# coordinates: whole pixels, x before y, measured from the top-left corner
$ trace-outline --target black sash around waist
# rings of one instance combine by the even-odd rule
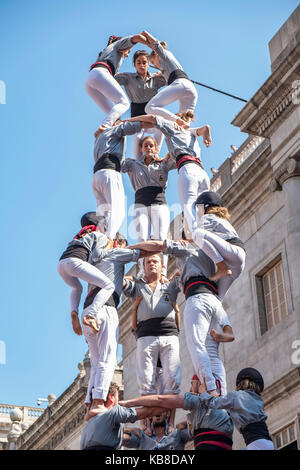
[[[90,291],[85,300],[84,304],[84,308],[86,308],[92,304],[94,300],[95,297],[101,289],[100,287],[97,287]],[[117,308],[120,299],[118,294],[115,292],[113,292],[113,293],[110,297],[105,304],[105,305],[110,306]]]
[[[194,444],[195,450],[232,450],[233,441],[229,435],[212,429],[206,428],[201,428],[194,431]]]
[[[110,72],[113,77],[115,74],[115,68],[111,61],[107,60],[102,60],[98,57],[97,61],[93,64],[91,66],[89,71],[93,70],[92,69],[100,67],[105,68]]]
[[[162,205],[160,204],[166,204],[165,193],[164,189],[162,187],[152,186],[147,186],[136,191],[135,194],[135,204],[141,204],[147,206],[148,206],[156,204]]]
[[[211,293],[217,296],[218,296],[218,289],[217,284],[213,281],[210,280],[204,276],[197,276],[189,278],[184,285],[184,289],[185,299],[187,299],[192,296],[201,293]]]
[[[78,258],[82,260],[83,261],[88,261],[89,255],[89,251],[87,247],[76,245],[72,245],[65,250],[60,258],[60,260],[73,257],[74,258]]]
[[[234,238],[226,240],[229,243],[233,245],[241,247],[244,251],[246,251],[245,248],[244,244],[240,238],[236,237],[234,237]]]
[[[116,171],[119,172],[121,171],[121,166],[119,158],[116,155],[112,154],[104,153],[98,160],[95,164],[93,170],[94,174],[95,173],[99,170],[104,169],[111,169]]]
[[[189,164],[193,163],[199,165],[204,170],[203,165],[200,159],[196,157],[189,155],[185,154],[181,154],[176,157],[176,165],[178,172],[180,169],[180,168],[187,164]]]
[[[259,422],[250,423],[242,429],[240,431],[245,441],[246,445],[248,445],[256,440],[260,439],[264,439],[272,441],[272,439],[269,433],[266,423],[263,421]]]
[[[171,85],[176,79],[181,78],[185,78],[189,80],[188,76],[186,74],[183,70],[177,69],[170,73],[168,80],[168,85]]]
[[[95,451],[100,450],[115,451],[116,449],[116,448],[108,446],[98,445],[94,445],[96,446],[90,446],[83,449],[81,450],[91,450]]]
[[[175,321],[165,319],[164,317],[156,317],[144,321],[140,321],[137,326],[136,333],[136,337],[139,338],[147,336],[178,336],[178,330]]]
[[[145,106],[146,106],[148,102],[140,103],[136,103],[132,102],[131,105],[131,117],[135,117],[140,115],[144,115],[146,114],[145,110]]]

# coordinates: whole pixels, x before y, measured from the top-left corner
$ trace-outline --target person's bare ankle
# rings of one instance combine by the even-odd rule
[[[95,333],[98,333],[100,329],[99,328],[97,320],[93,316],[89,315],[85,315],[82,319],[82,323],[87,326],[91,328]]]
[[[216,263],[217,269],[216,273],[212,276],[209,279],[213,281],[216,281],[224,277],[228,276],[232,274],[232,271],[228,268],[227,264],[223,261]]]

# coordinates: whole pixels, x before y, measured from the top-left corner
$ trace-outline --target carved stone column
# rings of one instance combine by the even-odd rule
[[[21,420],[22,422],[22,411],[18,408],[16,407],[11,411],[10,416],[12,423],[11,429],[7,435],[8,446],[8,450],[16,450],[16,443],[18,438],[22,433]]]
[[[290,157],[286,160],[284,164],[275,174],[270,186],[270,191],[282,190],[285,204],[285,216],[282,222],[286,227],[286,240],[289,266],[290,270],[292,293],[294,300],[298,299],[298,306],[300,299],[300,292],[299,288],[300,284],[300,151],[298,154]]]

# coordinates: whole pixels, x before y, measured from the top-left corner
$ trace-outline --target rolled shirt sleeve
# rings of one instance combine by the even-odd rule
[[[128,408],[118,405],[117,406],[117,407],[114,418],[114,422],[117,424],[126,423],[135,423],[138,419],[137,414],[135,408]]]

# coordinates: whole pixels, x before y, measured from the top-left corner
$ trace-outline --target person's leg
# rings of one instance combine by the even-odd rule
[[[227,394],[226,373],[224,365],[219,355],[219,343],[215,342],[208,331],[208,333],[205,344],[206,349],[210,359],[211,369],[217,383],[217,388],[220,395],[223,396]]]
[[[160,344],[160,350],[159,354],[162,366],[162,370],[163,374],[162,378],[163,380],[163,394],[180,394],[181,374],[181,365],[179,351],[179,342],[178,337],[174,335],[174,336],[159,336]],[[175,409],[171,411],[169,419],[169,424],[168,433],[171,433],[175,428]]]
[[[151,336],[143,337],[137,339],[136,362],[136,366],[137,380],[139,388],[139,392],[142,396],[156,393],[156,387],[155,389],[156,381],[156,369],[158,357],[159,349],[159,341],[157,337]],[[142,428],[146,427],[145,428],[145,434],[151,435],[150,419],[146,419],[146,423],[145,427],[143,423],[144,422],[140,423]]]
[[[272,441],[265,439],[259,439],[247,445],[246,450],[274,450],[274,445]]]
[[[63,279],[67,285],[71,287],[71,291],[70,300],[71,311],[75,311],[78,313],[79,309],[79,305],[83,288],[76,275],[72,270],[73,264],[72,259],[67,258],[60,261],[58,265],[58,272]]]
[[[160,91],[149,101],[145,108],[146,114],[152,114],[161,116],[166,119],[176,122],[178,120],[178,116],[165,108],[163,107],[180,99],[180,96],[186,93],[186,90],[184,84],[182,84],[180,80],[175,80],[173,83]]]
[[[207,174],[198,164],[190,163],[180,168],[178,176],[178,192],[180,201],[189,230],[192,234],[197,227],[197,222],[195,206],[195,202],[200,193],[210,189],[210,182]]]
[[[154,205],[150,206],[151,215],[152,235],[151,239],[160,240],[164,240],[167,238],[170,224],[170,215],[168,207],[165,203],[160,205]],[[163,263],[164,267],[162,272],[165,276],[167,273],[168,255],[163,254]]]
[[[106,118],[103,120],[102,125],[105,127],[109,127],[127,111],[129,107],[129,102],[121,87],[108,71],[103,68],[96,68],[91,71],[86,82],[86,91],[107,114]],[[99,92],[97,93],[90,91],[93,89]],[[108,111],[109,102],[111,102],[110,108]]]
[[[140,145],[140,141],[141,141],[145,134],[145,129],[140,129],[142,130],[133,135],[133,157],[137,160],[142,160],[142,154]]]
[[[106,170],[98,170],[93,176],[92,186],[97,202],[97,214],[105,216],[106,220],[106,234],[108,238],[112,240],[122,223],[125,216],[125,197],[121,174],[114,170]]]
[[[134,206],[134,224],[137,236],[139,242],[149,240],[151,233],[151,225],[150,206],[146,206],[139,204]],[[144,272],[143,267],[143,258],[138,259],[139,274],[143,275]]]
[[[195,110],[198,98],[198,94],[194,85],[190,80],[184,79],[180,79],[182,84],[184,85],[184,89],[185,91],[180,93],[179,98],[179,112],[187,111],[188,110],[193,111]]]
[[[186,341],[195,370],[200,380],[204,377],[208,391],[216,391],[216,386],[215,379],[212,373],[210,359],[206,349],[205,344],[211,321],[215,313],[214,295],[210,294],[197,294],[187,299],[184,312],[184,323],[185,327]]]

